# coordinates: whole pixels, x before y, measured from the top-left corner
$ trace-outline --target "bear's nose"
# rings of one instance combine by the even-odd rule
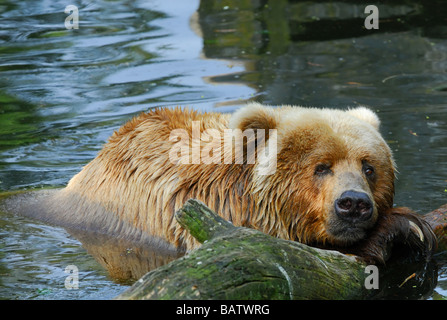
[[[371,218],[373,211],[373,204],[369,196],[365,193],[354,191],[345,191],[335,202],[335,211],[338,216],[343,219],[355,222],[365,221]]]

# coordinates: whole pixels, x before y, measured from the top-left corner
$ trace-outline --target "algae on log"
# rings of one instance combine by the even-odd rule
[[[279,239],[255,230],[241,227],[236,227],[223,219],[199,201],[191,199],[176,213],[177,221],[199,241],[203,243],[200,247],[190,252],[185,256],[146,274],[129,289],[117,297],[117,299],[356,299],[365,297],[365,265],[354,258],[335,251],[318,249],[296,242]]]

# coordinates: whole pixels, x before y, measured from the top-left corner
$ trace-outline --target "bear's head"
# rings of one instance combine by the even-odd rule
[[[276,235],[306,243],[342,246],[350,245],[366,237],[368,232],[375,224],[379,215],[384,213],[393,206],[395,166],[390,148],[379,133],[379,120],[375,113],[364,107],[360,107],[344,111],[340,110],[308,108],[286,106],[273,108],[255,104],[251,104],[233,113],[229,123],[230,128],[243,130],[250,129],[258,129],[271,130],[265,135],[269,140],[276,139],[274,144],[265,143],[265,150],[259,153],[252,172],[251,196],[255,199],[259,214],[253,223],[263,229],[274,229],[283,230]],[[265,174],[265,167],[276,166],[269,174]]]

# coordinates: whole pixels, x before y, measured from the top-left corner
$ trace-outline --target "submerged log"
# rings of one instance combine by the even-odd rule
[[[447,250],[447,204],[431,212],[424,215],[424,219],[429,223],[435,234],[438,240],[438,249],[437,247],[438,252],[445,251]]]
[[[355,257],[342,254],[336,251],[318,249],[296,242],[275,238],[255,230],[234,226],[217,215],[198,200],[189,200],[176,214],[177,221],[204,245],[183,257],[148,273],[117,298],[122,299],[353,299],[365,296],[365,279],[368,274],[365,270],[366,265],[358,261]]]

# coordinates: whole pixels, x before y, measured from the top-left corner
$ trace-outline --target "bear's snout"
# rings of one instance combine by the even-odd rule
[[[338,217],[345,221],[354,222],[362,222],[367,221],[372,218],[373,212],[373,203],[370,198],[366,193],[354,191],[350,190],[351,191],[345,191],[335,202],[335,211]]]

